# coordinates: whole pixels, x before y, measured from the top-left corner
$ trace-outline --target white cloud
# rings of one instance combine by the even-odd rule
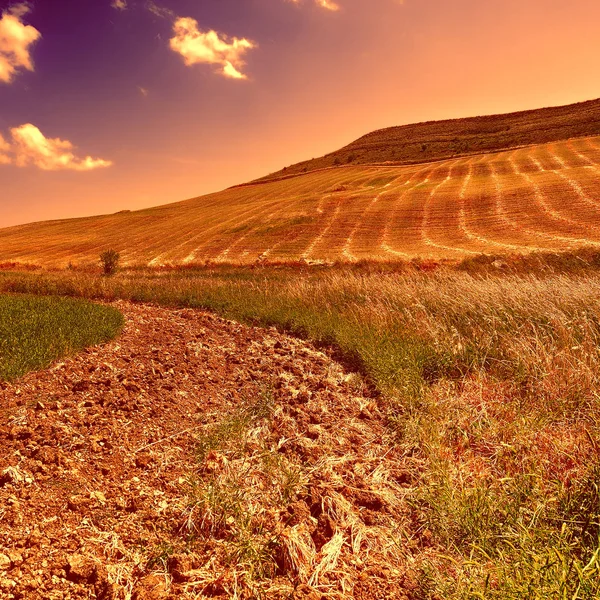
[[[32,165],[44,170],[52,171],[57,170],[65,170],[86,171],[111,166],[113,162],[100,159],[96,159],[89,156],[82,159],[76,157],[73,151],[74,147],[71,142],[57,138],[53,139],[46,138],[38,128],[31,124],[25,124],[10,130],[12,138],[12,144],[7,143],[0,135],[0,164],[13,164],[20,167]]]
[[[340,10],[340,6],[333,0],[314,0],[315,4],[325,9],[332,11],[336,11]],[[302,0],[289,0],[296,5],[300,4]]]
[[[333,11],[338,11],[340,8],[338,4],[332,0],[315,0],[316,3],[323,8]]]
[[[3,12],[0,21],[0,82],[11,83],[20,68],[32,71],[34,70],[30,54],[30,46],[36,42],[41,36],[40,32],[32,26],[22,23],[22,17],[28,13],[30,9],[26,3],[15,5]]]
[[[119,10],[126,10],[127,8],[127,0],[113,0],[111,4],[112,7]]]
[[[10,164],[12,161],[11,157],[8,155],[11,149],[10,143],[9,145],[4,139],[0,133],[0,165],[5,164]]]
[[[175,13],[171,10],[167,8],[162,7],[157,4],[152,0],[148,0],[146,4],[146,8],[157,17],[168,19],[169,18],[175,18]]]
[[[173,28],[175,35],[170,41],[170,46],[172,50],[180,54],[184,59],[185,64],[189,66],[199,63],[215,64],[221,67],[220,73],[226,77],[236,79],[247,79],[246,75],[241,71],[245,63],[242,58],[247,51],[257,47],[255,43],[244,38],[240,39],[236,38],[231,39],[212,30],[201,32],[198,28],[198,22],[192,18],[180,18],[175,21]]]

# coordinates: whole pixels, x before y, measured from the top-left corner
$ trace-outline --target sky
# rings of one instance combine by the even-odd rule
[[[330,152],[375,129],[421,121],[502,113],[600,98],[600,2],[596,0],[257,0],[32,0],[28,2],[0,0],[0,227],[29,222],[132,210],[191,198],[266,175],[285,166]]]

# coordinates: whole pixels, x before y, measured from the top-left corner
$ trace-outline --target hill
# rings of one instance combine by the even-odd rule
[[[236,187],[218,193],[150,209],[94,217],[34,223],[0,230],[0,262],[14,261],[55,267],[96,262],[100,253],[110,247],[120,251],[125,265],[181,265],[211,262],[250,264],[257,262],[391,260],[419,258],[458,259],[483,253],[523,253],[540,250],[564,250],[587,245],[600,246],[600,135],[595,135],[527,145],[539,137],[579,135],[600,129],[600,101],[559,109],[547,109],[517,115],[463,120],[464,140],[470,135],[484,152],[440,159],[444,147],[436,149],[436,159],[414,164],[343,165]],[[406,137],[411,130],[415,140],[425,139],[436,127],[451,132],[456,122],[391,129],[367,135],[356,147],[371,147],[374,157],[384,146],[382,140]],[[498,152],[498,145],[519,142],[518,147]],[[491,123],[496,122],[496,135],[478,135],[476,131],[492,131]]]
[[[429,122],[386,128],[369,133],[339,150],[321,157],[291,165],[258,181],[267,180],[329,167],[349,164],[416,163],[458,156],[503,150],[510,148],[553,142],[581,136],[600,135],[600,99],[564,106],[539,109],[505,114]]]

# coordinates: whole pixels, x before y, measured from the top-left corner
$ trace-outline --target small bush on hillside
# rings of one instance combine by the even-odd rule
[[[118,267],[120,255],[117,251],[112,249],[104,251],[100,255],[100,261],[103,271],[105,275],[111,275],[115,273]]]

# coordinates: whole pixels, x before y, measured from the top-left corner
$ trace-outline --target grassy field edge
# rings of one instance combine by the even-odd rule
[[[87,347],[106,342],[116,337],[121,331],[124,321],[120,312],[112,307],[103,306],[79,299],[10,294],[0,296],[0,381],[14,380],[31,371],[45,368],[56,360],[75,353]]]

